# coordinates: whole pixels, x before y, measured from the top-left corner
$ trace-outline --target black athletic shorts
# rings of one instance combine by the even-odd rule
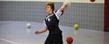
[[[58,34],[49,34],[44,44],[63,44],[62,33]]]

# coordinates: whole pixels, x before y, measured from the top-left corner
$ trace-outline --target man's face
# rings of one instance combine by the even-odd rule
[[[49,15],[52,11],[52,10],[50,6],[48,5],[45,6],[45,10]]]

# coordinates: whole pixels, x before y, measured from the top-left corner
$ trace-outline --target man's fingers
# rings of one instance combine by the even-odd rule
[[[37,31],[36,30],[35,34],[39,34],[41,32]]]

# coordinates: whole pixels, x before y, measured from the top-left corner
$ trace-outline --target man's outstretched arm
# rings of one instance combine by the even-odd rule
[[[69,2],[64,1],[63,4],[59,9],[60,12],[63,12],[66,7],[69,7],[67,6],[71,3]]]

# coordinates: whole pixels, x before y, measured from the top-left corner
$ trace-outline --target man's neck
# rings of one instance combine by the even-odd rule
[[[50,15],[54,12],[52,10],[51,13],[50,11],[48,15]]]

